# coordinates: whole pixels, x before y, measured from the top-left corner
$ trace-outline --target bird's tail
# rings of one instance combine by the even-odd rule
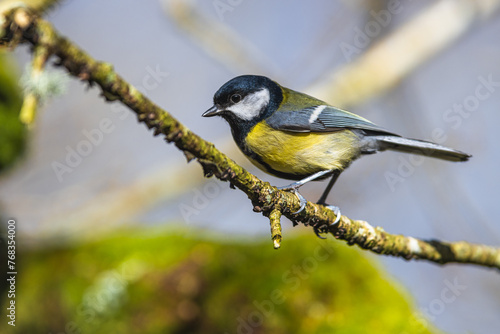
[[[421,155],[451,161],[467,161],[471,156],[469,154],[449,148],[430,142],[389,135],[378,135],[373,138],[377,140],[379,150],[390,150]]]

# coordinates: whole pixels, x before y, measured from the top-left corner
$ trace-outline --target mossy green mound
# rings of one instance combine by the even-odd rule
[[[423,323],[418,321],[418,313],[397,288],[356,249],[333,240],[320,240],[311,234],[295,237],[287,236],[280,251],[273,250],[271,240],[252,243],[240,241],[222,242],[194,239],[185,233],[155,229],[147,232],[140,230],[124,231],[106,239],[73,247],[62,247],[37,251],[24,251],[19,254],[16,299],[16,328],[18,333],[356,333],[431,333]],[[1,333],[9,327],[4,320],[0,326]]]

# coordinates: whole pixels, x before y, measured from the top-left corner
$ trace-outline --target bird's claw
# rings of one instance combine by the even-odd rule
[[[324,230],[326,225],[322,225],[320,226],[314,226],[313,229],[314,232],[318,238],[322,239],[326,239],[326,237],[323,237],[319,234],[322,233],[327,233],[329,232]]]
[[[336,218],[333,224],[330,225],[334,225],[336,224],[340,221],[341,217],[341,213],[340,208],[336,206],[326,205],[326,209],[327,208],[334,212]]]
[[[341,217],[341,213],[339,207],[335,206],[327,205],[325,205],[325,207],[333,211],[336,216],[336,217],[335,221],[331,224],[323,224],[319,226],[314,226],[313,228],[314,232],[318,237],[322,239],[326,239],[327,238],[321,236],[320,233],[328,233],[330,227],[336,224],[340,221]]]
[[[300,203],[300,207],[298,211],[291,213],[293,214],[297,214],[304,210],[305,207],[307,203],[307,201],[298,191],[296,187],[290,186],[287,186],[283,187],[278,187],[279,190],[288,191],[289,191],[295,194],[298,199]]]
[[[307,203],[306,199],[299,193],[297,189],[293,189],[292,193],[293,192],[296,195],[299,200],[300,204],[300,207],[298,211],[291,213],[293,214],[297,214],[304,210],[305,207]]]

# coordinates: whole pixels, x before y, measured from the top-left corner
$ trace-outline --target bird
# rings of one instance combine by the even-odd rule
[[[351,112],[337,108],[325,102],[303,93],[284,87],[267,77],[258,75],[241,75],[230,80],[221,86],[214,95],[212,107],[202,114],[203,117],[220,116],[229,123],[233,139],[241,151],[252,163],[265,172],[280,178],[297,181],[278,189],[294,192],[299,199],[302,206],[295,214],[303,210],[307,201],[297,190],[309,181],[331,178],[317,203],[326,206],[335,212],[337,218],[331,225],[338,223],[341,216],[339,207],[327,205],[326,200],[339,175],[355,160],[362,156],[388,150],[416,154],[456,162],[468,160],[472,155],[431,142],[403,137]],[[316,235],[327,230],[329,225],[315,228]]]

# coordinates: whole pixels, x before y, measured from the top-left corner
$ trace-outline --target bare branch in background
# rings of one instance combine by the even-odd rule
[[[430,6],[366,50],[357,50],[363,53],[352,62],[324,75],[319,81],[304,91],[309,94],[339,107],[345,107],[361,103],[367,99],[390,89],[410,73],[464,35],[474,24],[490,17],[497,11],[500,5],[500,0],[440,0]],[[171,9],[168,13],[186,33],[199,42],[203,49],[223,64],[238,64],[238,69],[251,73],[259,73],[268,70],[262,66],[258,68],[248,59],[248,53],[236,32],[216,21],[205,18],[192,1],[163,0]],[[402,10],[401,5],[398,10],[388,11],[386,20],[391,21],[398,12]],[[357,47],[346,42],[345,48]]]
[[[452,43],[459,39],[475,23],[492,15],[500,4],[500,0],[468,0],[464,1],[442,0],[430,6],[408,22],[376,44],[353,62],[332,72],[319,82],[310,87],[309,94],[328,101],[335,101],[335,105],[344,107],[358,103],[390,89],[420,65],[447,48]]]
[[[273,72],[265,65],[269,63],[256,47],[252,47],[250,42],[242,39],[229,27],[208,17],[189,1],[179,0],[169,0],[167,1],[162,1],[165,13],[171,17],[178,26],[202,48],[221,63],[237,72],[260,73],[267,70],[268,74]]]

